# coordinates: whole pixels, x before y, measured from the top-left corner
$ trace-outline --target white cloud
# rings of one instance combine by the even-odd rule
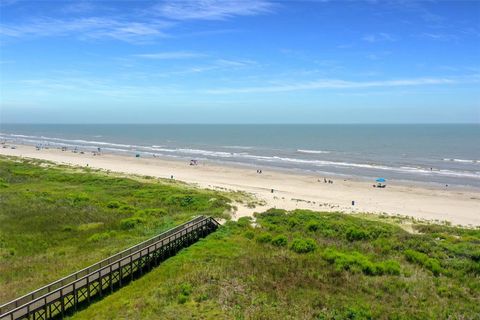
[[[151,22],[147,21],[141,22],[136,22],[124,21],[112,18],[96,17],[87,17],[89,18],[64,19],[58,19],[46,18],[33,20],[29,23],[20,25],[2,25],[0,29],[0,35],[12,37],[39,36],[47,37],[52,36],[64,36],[71,35],[83,38],[113,38],[119,40],[131,42],[166,36],[163,30],[169,26],[169,23],[163,22]]]
[[[411,79],[390,80],[376,81],[367,81],[363,82],[357,81],[349,81],[334,79],[322,79],[314,81],[301,83],[289,84],[272,86],[256,87],[232,88],[224,88],[205,90],[205,93],[216,94],[250,93],[267,93],[286,92],[307,90],[328,89],[351,89],[362,88],[385,87],[421,86],[422,85],[437,85],[452,84],[457,82],[456,80],[447,78],[415,78]]]
[[[371,43],[385,41],[395,41],[395,38],[389,34],[387,33],[385,33],[381,32],[383,33],[371,34],[366,35],[361,39],[363,40]]]
[[[98,8],[92,2],[79,0],[79,1],[71,3],[68,3],[62,10],[62,12],[67,13],[75,13],[73,14],[80,13],[90,12]]]
[[[454,40],[458,39],[458,37],[454,35],[449,34],[437,33],[422,33],[420,36],[424,38],[427,38],[440,41],[447,41]]]
[[[180,51],[176,51],[174,52],[167,52],[151,53],[139,54],[133,55],[136,57],[150,59],[166,60],[177,59],[185,59],[203,57],[206,55],[198,53],[192,52]]]
[[[162,16],[174,20],[192,20],[196,19],[201,20],[221,20],[235,16],[245,16],[269,13],[273,8],[273,4],[266,0],[185,0],[181,1],[173,0],[167,0],[156,7],[156,12]]]

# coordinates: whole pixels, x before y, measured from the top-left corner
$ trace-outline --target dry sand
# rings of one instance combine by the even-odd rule
[[[175,179],[194,184],[204,188],[236,190],[251,193],[266,204],[252,209],[239,205],[236,218],[274,207],[290,210],[298,208],[322,211],[341,211],[351,213],[365,212],[407,216],[428,220],[445,221],[466,226],[480,226],[480,190],[451,186],[447,188],[403,183],[390,181],[386,189],[372,188],[373,181],[347,180],[331,177],[335,184],[323,184],[323,176],[282,171],[264,168],[262,174],[257,174],[254,167],[240,167],[203,162],[196,166],[190,166],[187,161],[175,161],[156,158],[139,158],[109,154],[94,156],[90,153],[81,154],[55,149],[36,150],[33,146],[17,146],[17,149],[0,148],[0,155],[7,155],[47,160],[62,164],[85,166],[117,172],[167,178],[173,175]],[[352,207],[352,199],[356,204]]]

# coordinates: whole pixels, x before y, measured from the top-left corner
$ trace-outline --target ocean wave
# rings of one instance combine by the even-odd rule
[[[443,161],[455,162],[464,163],[479,163],[480,165],[480,160],[476,160],[462,159],[448,158],[444,158]]]
[[[21,138],[19,139],[29,144],[48,144],[54,146],[66,146],[76,148],[83,148],[93,150],[100,145],[106,151],[126,153],[131,152],[136,152],[148,154],[161,154],[162,156],[183,157],[183,158],[192,157],[199,159],[223,159],[231,161],[269,163],[301,165],[319,168],[354,168],[370,170],[381,170],[387,172],[391,172],[429,176],[444,176],[480,179],[480,172],[440,169],[442,170],[433,170],[427,168],[408,166],[400,166],[398,167],[375,163],[361,163],[323,160],[261,155],[251,154],[247,152],[230,152],[209,150],[190,148],[167,148],[159,145],[145,146],[77,139],[67,139],[38,136],[33,136],[17,134],[6,134],[0,133],[0,137]],[[479,160],[453,159],[442,159],[445,161],[450,161],[462,163],[479,163]],[[327,153],[330,151],[297,149],[297,152],[306,153]]]
[[[249,150],[254,148],[255,147],[247,146],[223,146],[223,148],[232,149],[240,149]]]
[[[89,140],[77,139],[68,139],[51,137],[41,136],[36,136],[16,134],[0,134],[1,135],[6,136],[12,138],[34,139],[34,140],[40,142],[38,143],[45,142],[54,142],[52,141],[61,142],[67,144],[71,144],[75,143],[99,146],[112,146],[117,147],[130,148],[134,146],[130,145],[109,142]]]
[[[317,167],[343,167],[354,168],[369,169],[387,171],[402,173],[406,173],[428,175],[438,175],[480,179],[480,172],[471,172],[447,170],[431,170],[426,168],[408,167],[395,167],[376,164],[353,163],[319,160],[310,160],[275,156],[271,157],[255,156],[250,155],[247,157],[270,162],[279,161],[284,162],[313,165]]]
[[[317,150],[300,149],[297,149],[297,152],[301,153],[314,154],[327,154],[331,153],[331,151]]]

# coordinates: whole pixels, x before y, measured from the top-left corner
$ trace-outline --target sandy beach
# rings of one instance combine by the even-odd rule
[[[62,164],[78,166],[88,166],[92,168],[130,174],[146,175],[161,178],[172,178],[204,188],[236,190],[251,193],[266,205],[248,208],[239,204],[235,218],[252,214],[273,207],[290,210],[298,208],[322,211],[340,211],[350,213],[366,212],[371,213],[408,216],[427,220],[448,221],[455,225],[480,226],[480,190],[452,186],[442,187],[408,184],[390,181],[385,189],[372,188],[373,181],[362,181],[356,179],[325,177],[334,180],[333,184],[323,183],[323,176],[290,172],[278,171],[262,167],[262,174],[258,174],[254,167],[240,167],[203,162],[196,166],[190,166],[186,160],[173,161],[160,158],[138,158],[113,154],[103,154],[97,157],[89,153],[82,154],[56,149],[48,149],[36,150],[34,146],[19,145],[16,149],[0,148],[0,155],[14,156],[47,160]]]

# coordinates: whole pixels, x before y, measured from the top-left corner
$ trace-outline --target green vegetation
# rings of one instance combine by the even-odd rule
[[[277,209],[271,209],[252,218],[242,218],[237,222],[228,221],[216,232],[185,249],[136,281],[73,315],[71,319],[428,319],[480,319],[480,230],[458,228],[444,225],[412,224],[413,234],[399,227],[399,220],[375,216],[360,216],[299,210],[288,212]],[[238,202],[240,195],[195,189],[183,184],[155,179],[128,179],[101,173],[59,168],[47,163],[14,162],[0,159],[0,299],[4,301],[76,270],[199,214],[227,217],[231,198]]]
[[[480,282],[479,258],[480,230],[455,228],[446,226],[420,225],[414,226],[421,234],[408,233],[395,224],[370,220],[366,218],[334,213],[322,213],[299,210],[291,212],[273,209],[256,215],[255,225],[249,218],[243,218],[236,222],[228,222],[216,232],[179,253],[142,278],[72,317],[76,320],[93,318],[118,319],[355,319],[478,319],[480,312]],[[441,271],[435,273],[435,264],[441,266]]]
[[[129,179],[83,169],[62,168],[47,162],[33,161],[19,161],[0,157],[0,303],[3,303],[95,262],[187,220],[194,216],[203,214],[226,218],[230,209],[230,200],[226,198],[224,193],[195,189],[166,180],[148,179]]]

